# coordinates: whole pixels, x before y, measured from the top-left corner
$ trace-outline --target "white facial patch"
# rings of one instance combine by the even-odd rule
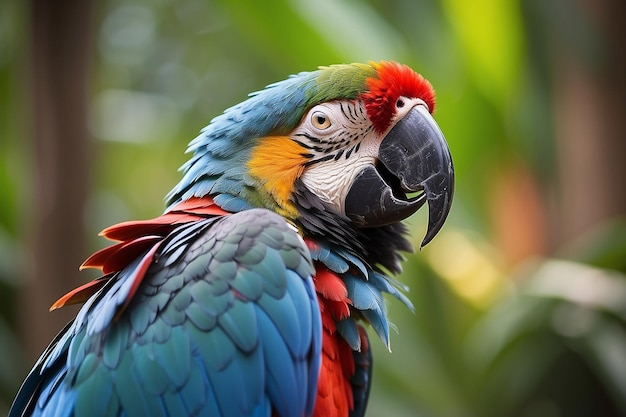
[[[313,166],[304,172],[301,178],[306,187],[315,193],[321,200],[338,213],[345,214],[343,204],[347,194],[358,173],[365,167],[375,163],[374,158],[353,158],[353,160],[329,161],[322,162]]]
[[[344,202],[351,185],[360,171],[368,165],[375,165],[382,136],[375,132],[367,116],[362,101],[354,101],[337,101],[325,103],[314,107],[308,112],[300,126],[295,130],[291,137],[310,152],[311,158],[300,179],[308,189],[315,193],[328,207],[344,215]]]

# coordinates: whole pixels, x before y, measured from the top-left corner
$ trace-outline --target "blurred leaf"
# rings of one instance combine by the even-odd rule
[[[3,343],[0,343],[0,371],[0,411],[4,416],[8,409],[8,405],[11,404],[13,397],[19,386],[20,382],[25,377],[25,361],[19,341],[15,333],[0,316],[0,339]]]
[[[571,259],[608,269],[614,269],[626,274],[626,220],[620,218],[607,221],[584,236],[566,246],[562,251],[564,256]]]
[[[477,81],[483,93],[502,108],[506,108],[509,102],[514,99],[517,88],[523,56],[523,32],[518,3],[514,1],[484,0],[469,2],[461,0],[446,0],[442,2],[453,28],[457,33],[474,79]]]
[[[545,415],[583,416],[602,403],[603,415],[615,415],[626,410],[623,354],[626,344],[626,277],[618,273],[591,267],[584,264],[558,260],[545,260],[521,269],[518,274],[524,277],[519,293],[506,298],[479,320],[468,340],[468,359],[483,375],[483,386],[480,392],[486,415]],[[537,400],[546,401],[551,405],[539,414],[525,414],[531,411],[539,413]],[[581,397],[577,392],[592,389],[595,394]],[[598,382],[591,388],[588,378]]]
[[[591,367],[597,372],[599,379],[603,382],[606,389],[611,395],[613,400],[619,407],[624,416],[626,413],[626,361],[624,361],[624,352],[626,352],[626,327],[624,321],[617,322],[607,317],[591,329],[590,334],[581,341],[582,346],[581,350],[587,363]]]
[[[321,32],[311,26],[310,22],[294,9],[294,4],[287,0],[281,0],[269,2],[236,2],[220,0],[220,7],[230,18],[229,23],[233,25],[236,30],[254,44],[259,52],[258,59],[267,61],[290,72],[315,69],[318,65],[342,61],[341,57],[327,41]],[[320,12],[328,12],[324,8],[320,8]]]

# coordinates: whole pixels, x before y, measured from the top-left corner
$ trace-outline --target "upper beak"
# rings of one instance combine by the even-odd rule
[[[431,241],[443,226],[451,207],[454,185],[454,174],[453,165],[449,149],[443,134],[425,106],[417,105],[409,111],[405,117],[396,123],[380,144],[378,159],[380,163],[375,167],[371,165],[363,169],[357,176],[346,197],[345,204],[346,214],[359,225],[365,227],[374,227],[392,223],[402,220],[414,213],[427,201],[429,212],[428,228],[421,245],[422,247]],[[412,193],[423,191],[419,196],[407,198],[406,193]]]

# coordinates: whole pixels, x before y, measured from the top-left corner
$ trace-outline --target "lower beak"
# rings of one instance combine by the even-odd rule
[[[415,213],[424,203],[428,201],[429,213],[428,229],[421,245],[422,247],[431,241],[443,226],[451,207],[454,184],[454,170],[449,148],[439,127],[425,107],[420,104],[411,109],[404,118],[397,122],[380,144],[378,159],[379,163],[375,166],[371,165],[363,169],[356,177],[346,197],[345,204],[345,213],[360,227],[376,227],[400,221]],[[407,193],[421,192],[416,197],[407,197]]]

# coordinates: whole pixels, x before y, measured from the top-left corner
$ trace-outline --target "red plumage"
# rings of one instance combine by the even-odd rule
[[[323,298],[325,302],[322,308],[326,309],[329,314],[328,318],[333,322],[327,324],[334,329],[335,322],[350,316],[349,306],[352,302],[348,297],[348,292],[344,282],[335,274],[321,264],[316,263],[316,274],[314,278],[315,287],[319,298]]]
[[[337,332],[336,323],[350,315],[350,307],[351,303],[345,283],[339,276],[320,263],[315,263],[316,271],[314,281],[322,318],[323,332],[322,360],[319,377],[317,395],[313,417],[325,417],[348,416],[350,411],[354,409],[353,390],[350,379],[355,373],[355,363],[352,349],[341,335]],[[362,348],[369,348],[365,337],[361,335]]]
[[[350,380],[355,370],[354,358],[350,347],[340,334],[336,330],[332,304],[337,302],[327,299],[318,293],[318,299],[322,316],[323,332],[322,358],[318,383],[318,388],[313,417],[325,417],[348,416],[350,411],[354,408],[353,392]]]
[[[396,102],[400,96],[411,98],[420,98],[426,103],[430,112],[434,113],[435,103],[435,95],[434,90],[430,82],[407,66],[394,62],[382,62],[373,64],[377,70],[378,78],[371,77],[366,80],[368,91],[360,96],[366,107],[368,116],[379,133],[385,132],[389,127],[396,110]]]
[[[162,215],[153,219],[138,221],[128,221],[114,225],[103,230],[100,234],[110,240],[119,242],[96,252],[81,264],[81,269],[90,268],[98,269],[107,274],[121,270],[144,252],[149,251],[144,257],[128,298],[131,299],[145,273],[160,242],[175,228],[181,224],[215,216],[229,214],[213,202],[212,198],[192,198],[173,207]],[[51,306],[50,311],[68,305],[82,303],[104,286],[111,275],[106,275],[101,278],[83,285],[71,291],[60,298]]]

